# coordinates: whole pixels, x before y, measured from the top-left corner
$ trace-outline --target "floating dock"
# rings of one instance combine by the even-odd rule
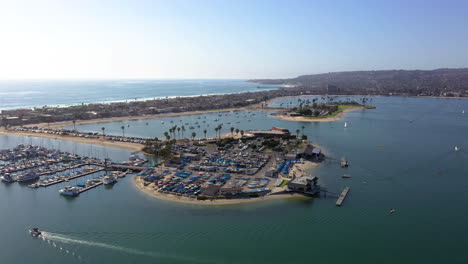
[[[60,172],[62,172],[66,170],[79,168],[84,166],[89,165],[86,163],[82,163],[84,164],[80,164],[72,166],[66,166],[62,168],[57,170],[44,172],[40,173],[37,174],[40,176],[48,175],[50,174],[54,174]]]
[[[336,202],[337,207],[338,206],[341,206],[345,199],[350,189],[350,187],[346,186],[343,190]]]
[[[96,183],[87,187],[81,189],[78,193],[79,194],[80,194],[94,188],[103,184],[102,182],[97,182],[99,183]]]
[[[39,186],[43,187],[46,187],[57,184],[62,182],[71,180],[88,175],[99,172],[104,170],[104,168],[99,168],[99,169],[87,171],[83,173],[77,175],[62,179],[60,179],[56,181],[51,182],[42,184]]]

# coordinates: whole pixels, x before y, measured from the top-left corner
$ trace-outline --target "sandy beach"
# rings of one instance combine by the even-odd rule
[[[204,205],[229,205],[247,203],[267,201],[275,200],[279,199],[296,198],[301,198],[310,199],[310,197],[295,193],[291,194],[287,194],[269,195],[262,197],[255,198],[235,199],[227,199],[205,200],[199,200],[191,198],[186,197],[167,194],[163,194],[158,192],[153,188],[153,184],[146,186],[143,185],[143,180],[139,177],[134,177],[134,181],[136,186],[142,191],[147,194],[155,198],[169,201],[176,202],[191,204]]]
[[[65,140],[80,143],[100,145],[102,146],[109,147],[119,148],[131,150],[131,151],[145,153],[142,151],[143,145],[141,144],[126,142],[122,142],[106,140],[102,138],[97,139],[95,138],[88,138],[60,135],[40,133],[26,132],[22,132],[10,130],[5,130],[4,128],[0,128],[0,135],[16,136],[31,137],[39,137],[43,138]]]

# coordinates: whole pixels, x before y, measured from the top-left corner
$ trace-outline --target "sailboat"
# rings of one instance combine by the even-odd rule
[[[466,113],[464,112],[466,111],[462,110],[462,114]]]
[[[344,128],[347,128],[347,122],[344,123]]]

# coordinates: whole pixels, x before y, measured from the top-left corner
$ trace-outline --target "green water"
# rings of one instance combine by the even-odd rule
[[[249,204],[222,206],[187,205],[154,199],[139,191],[128,176],[109,189],[99,187],[71,200],[57,194],[61,185],[36,190],[17,184],[0,184],[0,208],[2,223],[0,229],[1,263],[130,263],[235,263],[468,263],[468,254],[464,249],[468,242],[468,230],[464,225],[468,220],[467,204],[468,200],[468,115],[461,113],[464,109],[468,111],[468,100],[375,97],[372,102],[378,109],[350,112],[343,120],[329,123],[299,123],[278,120],[261,112],[245,118],[243,111],[238,119],[233,112],[219,118],[217,114],[207,114],[213,136],[216,123],[224,123],[224,132],[228,132],[231,125],[241,129],[281,126],[293,130],[305,125],[304,132],[313,143],[319,143],[330,158],[348,157],[351,166],[343,170],[335,160],[327,160],[313,172],[330,192],[339,192],[345,185],[352,188],[342,208],[334,206],[336,198],[331,196],[312,199],[279,200]],[[19,143],[32,143],[88,155],[125,160],[131,151],[46,139],[10,137],[2,136],[0,140],[1,148],[11,147]],[[172,120],[180,123],[201,121],[205,115],[164,119],[166,124],[161,124],[161,119],[124,122],[130,135],[161,136]],[[82,126],[78,129],[99,131],[102,126],[106,126],[106,133],[120,134],[121,122]],[[25,230],[36,225],[47,232],[44,240],[31,238]],[[353,177],[344,180],[340,176],[345,172]],[[388,214],[391,207],[396,209],[395,214]],[[454,146],[462,147],[455,153]],[[342,127],[346,120],[348,128]]]

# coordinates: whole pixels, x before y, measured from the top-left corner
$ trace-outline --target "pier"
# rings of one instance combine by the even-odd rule
[[[102,182],[97,182],[99,183],[96,183],[87,187],[83,188],[78,191],[78,194],[80,194],[87,191],[92,189],[103,184]]]
[[[341,206],[345,199],[350,189],[350,187],[346,186],[343,190],[336,202],[337,207],[338,206]]]

